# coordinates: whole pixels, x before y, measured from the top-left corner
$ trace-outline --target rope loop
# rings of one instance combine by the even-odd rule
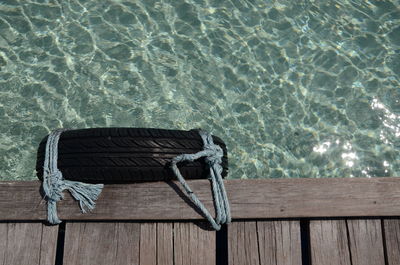
[[[226,192],[221,174],[223,170],[221,163],[222,163],[223,151],[219,145],[214,144],[211,134],[202,130],[198,130],[199,133],[203,141],[204,148],[205,149],[194,154],[181,154],[171,160],[171,168],[180,183],[183,187],[186,193],[191,199],[193,203],[197,206],[215,230],[220,230],[222,224],[226,223],[227,224],[231,222],[230,208]],[[205,157],[205,161],[209,168],[210,172],[209,179],[210,179],[213,193],[214,204],[216,211],[216,218],[214,219],[201,201],[197,197],[191,189],[181,174],[177,166],[177,163],[185,161],[193,161],[202,157]]]

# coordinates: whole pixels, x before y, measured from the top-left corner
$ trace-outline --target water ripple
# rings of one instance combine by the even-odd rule
[[[395,176],[400,174],[400,89],[400,6],[398,1],[264,1],[113,1],[64,1],[48,0],[28,1],[6,0],[0,4],[0,127],[2,135],[0,142],[0,179],[33,179],[37,144],[51,130],[58,127],[77,128],[112,126],[152,127],[181,129],[204,128],[223,138],[230,149],[230,178],[325,177]]]

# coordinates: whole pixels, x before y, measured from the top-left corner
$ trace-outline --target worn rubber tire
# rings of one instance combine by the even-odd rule
[[[170,160],[177,155],[187,153],[195,153],[203,149],[203,142],[197,130],[188,131],[144,128],[92,128],[66,131],[61,134],[58,146],[58,167],[61,171],[65,179],[80,181],[90,183],[124,183],[176,179],[169,167]],[[185,162],[178,165],[183,176],[187,179],[197,179],[206,178],[209,172],[203,158],[193,162]],[[38,149],[36,167],[37,175],[42,181],[45,149],[48,135],[41,142]],[[222,176],[226,177],[228,169],[227,149],[224,143],[220,138],[213,136],[214,143],[219,145],[223,149],[224,155],[222,162],[223,171]]]

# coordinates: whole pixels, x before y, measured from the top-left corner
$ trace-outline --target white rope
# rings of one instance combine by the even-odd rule
[[[205,131],[199,130],[199,132],[204,144],[204,150],[194,154],[182,154],[172,159],[171,167],[176,177],[183,187],[186,193],[205,216],[215,230],[220,230],[222,224],[226,223],[227,224],[231,222],[230,208],[226,192],[221,174],[223,170],[221,163],[222,163],[223,151],[221,147],[213,143],[212,135]],[[193,161],[205,156],[205,160],[209,167],[210,171],[210,178],[212,187],[215,209],[216,207],[216,217],[215,220],[209,212],[193,192],[181,174],[177,166],[177,163],[185,161]]]
[[[80,207],[83,213],[87,212],[86,207],[89,211],[95,208],[95,201],[101,193],[104,184],[88,184],[80,182],[67,180],[64,179],[61,172],[57,167],[58,153],[58,143],[61,133],[68,129],[57,129],[50,133],[47,140],[45,154],[45,159],[43,169],[43,180],[42,187],[45,194],[45,198],[47,201],[47,211],[49,224],[58,224],[62,222],[58,217],[57,212],[56,203],[63,198],[62,192],[67,189],[75,199],[79,201]]]

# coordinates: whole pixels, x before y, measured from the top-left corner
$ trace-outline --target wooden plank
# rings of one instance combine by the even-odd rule
[[[228,227],[228,264],[233,265],[256,265],[260,264],[260,257],[258,245],[257,234],[257,227],[255,221],[244,221],[242,222],[235,222],[231,223]]]
[[[300,223],[299,221],[257,221],[257,226],[258,244],[260,259],[260,264],[267,265],[298,265],[302,263],[301,252],[301,246]]]
[[[398,219],[384,219],[384,229],[386,244],[387,257],[388,265],[396,265],[400,264],[400,220]]]
[[[55,257],[57,242],[57,238],[58,226],[46,226],[41,223],[0,223],[0,264],[3,265],[13,264],[36,265],[53,265],[55,261]]]
[[[384,253],[382,235],[381,220],[377,219],[357,219],[353,220],[347,220],[348,228],[349,231],[350,249],[352,260],[352,265],[385,265]]]
[[[173,265],[174,263],[174,256],[173,252],[174,248],[173,243],[174,243],[173,234],[173,223],[157,223],[157,265]]]
[[[140,232],[140,260],[139,264],[148,265],[173,265],[174,250],[173,241],[173,223],[141,223]]]
[[[142,223],[140,229],[140,260],[139,264],[144,265],[157,265],[157,232],[156,223]]]
[[[346,224],[346,220],[314,220],[310,222],[310,238],[311,256],[312,264],[337,265],[351,265],[347,234]]]
[[[205,230],[197,225],[203,225],[203,223],[174,223],[174,257],[175,265],[201,265],[205,264],[209,265],[216,264],[216,237],[215,231],[211,231]]]
[[[47,225],[42,224],[42,232],[40,254],[40,265],[54,265],[56,257],[57,244],[59,227],[54,225],[49,226]]]
[[[147,223],[103,222],[99,223],[93,222],[68,222],[66,226],[64,252],[64,264],[138,264],[149,265],[153,264],[160,265],[173,265],[173,223]]]
[[[380,178],[341,178],[305,179],[266,179],[244,180],[224,180],[231,206],[233,218],[247,219],[266,218],[313,217],[364,216],[400,216],[400,178]],[[64,220],[186,220],[204,219],[199,213],[187,204],[188,199],[180,193],[177,182],[153,182],[118,185],[106,185],[93,212],[86,214],[81,213],[77,204],[71,197],[68,192],[65,192],[65,200],[61,201],[58,206],[60,218]],[[38,180],[33,182],[0,182],[0,220],[45,220],[46,216],[45,202],[41,202],[39,192],[40,184]],[[189,184],[210,211],[214,211],[209,180],[190,180]]]
[[[6,223],[0,223],[0,265],[5,265],[4,262],[4,261],[6,258],[7,253],[8,229],[8,224]]]
[[[240,221],[231,223],[228,227],[228,264],[242,264],[279,265],[296,265],[301,264],[301,249],[300,226],[299,221]]]
[[[138,264],[139,258],[139,253],[138,249],[140,245],[138,241],[139,233],[139,223],[127,223],[121,222],[123,223],[116,223],[117,229],[117,245],[116,260],[114,264],[119,265],[134,264]]]
[[[88,222],[68,222],[66,225],[64,249],[64,265],[83,265],[90,264],[105,265],[114,264],[118,265],[135,264],[139,264],[140,223],[134,223]]]

